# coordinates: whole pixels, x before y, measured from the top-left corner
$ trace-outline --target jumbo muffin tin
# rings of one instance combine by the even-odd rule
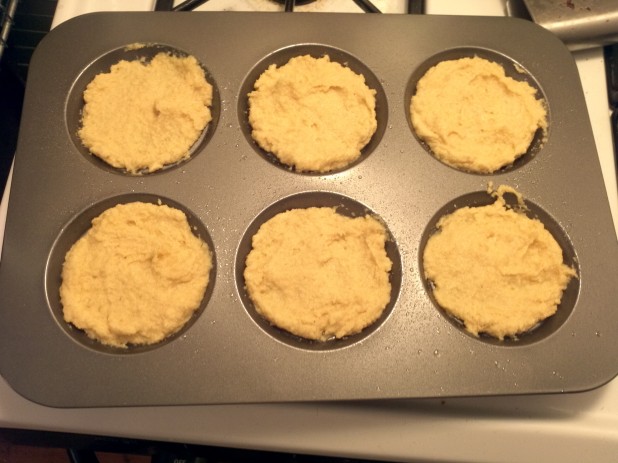
[[[599,386],[616,376],[618,347],[618,247],[579,78],[572,57],[559,40],[533,23],[507,18],[303,13],[101,13],[78,17],[52,30],[36,51],[31,64],[17,153],[0,272],[0,372],[16,391],[35,402],[62,407],[194,404],[464,396],[581,391]],[[185,210],[196,233],[208,242],[216,257],[210,284],[198,312],[181,332],[156,346],[119,349],[102,346],[63,321],[58,291],[64,253],[88,228],[91,219],[110,206],[135,200],[165,203]],[[252,235],[265,220],[291,207],[333,206],[346,215],[372,213],[384,220],[391,237],[386,250],[393,261],[391,301],[380,320],[357,336],[321,343],[305,341],[268,325],[255,311],[245,291],[242,274]],[[530,215],[541,219],[562,246],[566,262],[576,267],[580,276],[569,283],[557,314],[514,341],[472,337],[435,304],[422,271],[422,248],[440,216],[463,206],[489,204],[488,183],[514,186],[527,199]],[[152,175],[132,176],[107,166],[86,152],[76,137],[85,85],[120,59],[147,59],[160,50],[196,56],[214,87],[213,119],[188,160]],[[460,172],[437,161],[413,133],[407,113],[416,82],[428,68],[442,60],[476,55],[501,63],[511,77],[528,81],[547,102],[549,127],[545,142],[538,136],[528,153],[510,167],[489,176]],[[258,75],[272,63],[281,64],[300,53],[329,57],[364,75],[369,86],[377,91],[378,130],[358,161],[347,168],[322,175],[297,173],[278,164],[251,140],[247,116],[247,95]]]

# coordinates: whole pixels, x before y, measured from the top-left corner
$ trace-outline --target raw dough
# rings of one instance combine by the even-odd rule
[[[92,338],[111,346],[124,347],[128,344],[154,344],[178,331],[189,319],[202,301],[212,265],[211,255],[207,245],[193,234],[183,212],[165,205],[135,202],[115,206],[94,219],[88,232],[74,244],[67,254],[63,268],[60,295],[66,321],[83,330]]]
[[[306,55],[292,58],[283,66],[272,65],[255,81],[254,90],[249,95],[249,121],[252,127],[252,136],[262,149],[273,154],[283,163],[302,171],[324,172],[344,167],[357,159],[361,155],[361,150],[370,140],[377,128],[375,108],[375,91],[367,87],[363,76],[336,62],[331,62],[328,56],[317,58]]]
[[[480,207],[463,207],[441,218],[437,224],[438,230],[427,242],[423,258],[425,277],[434,283],[433,293],[438,304],[448,312],[463,321],[467,330],[473,334],[486,333],[502,340],[507,336],[515,336],[532,328],[539,322],[554,314],[568,283],[576,274],[574,269],[564,264],[562,250],[556,241],[539,220],[529,218],[523,213],[507,208],[502,194],[515,191],[508,187],[500,186],[495,194],[496,200],[492,205]]]
[[[151,172],[188,157],[190,148],[199,137],[212,118],[209,107],[212,103],[213,87],[206,81],[204,73],[194,56],[180,57],[161,52],[148,63],[142,60],[132,61],[123,60],[111,67],[110,72],[98,74],[87,87],[84,96],[85,103],[81,127],[77,133],[84,145],[94,154],[116,168],[123,168],[134,174],[142,171]]]
[[[489,174],[511,164],[528,150],[538,128],[545,133],[547,128],[547,114],[544,101],[536,99],[536,90],[527,83],[518,81],[506,76],[503,68],[499,64],[477,57],[442,62],[431,68],[418,82],[416,92],[412,98],[410,108],[412,124],[417,135],[428,144],[435,156],[445,163],[462,170]]]
[[[248,293],[258,312],[273,324],[292,333],[305,338],[324,341],[334,337],[338,338],[357,333],[377,320],[390,300],[391,286],[388,275],[393,264],[385,252],[386,230],[382,223],[370,216],[351,218],[337,213],[334,208],[292,209],[279,214],[263,224],[253,238],[253,248],[247,257],[244,275]]]

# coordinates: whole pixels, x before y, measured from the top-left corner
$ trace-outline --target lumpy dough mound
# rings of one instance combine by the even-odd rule
[[[385,251],[386,231],[383,224],[371,216],[351,218],[339,214],[332,208],[291,209],[281,213],[264,223],[253,237],[253,248],[247,257],[244,275],[248,293],[258,312],[274,325],[304,338],[323,341],[357,333],[377,320],[390,300],[391,285],[389,279],[392,263]]]
[[[462,170],[483,173],[491,173],[511,164],[528,150],[538,128],[545,133],[547,128],[547,112],[543,101],[536,98],[536,90],[527,83],[518,81],[506,76],[503,68],[499,64],[477,57],[441,62],[430,69],[418,82],[415,95],[411,99],[410,112],[413,127],[418,137],[427,143],[436,157],[445,163]]]
[[[112,66],[109,72],[98,74],[87,87],[84,93],[85,105],[83,109],[82,126],[77,133],[83,144],[95,155],[114,167],[126,169],[129,173],[151,172],[189,157],[189,151],[212,118],[209,107],[212,103],[213,88],[206,80],[204,73],[194,56],[180,57],[161,52],[148,62],[143,60],[129,61],[123,60]]]
[[[88,336],[107,345],[123,347],[128,345],[154,344],[177,332],[190,318],[202,301],[212,265],[211,255],[207,245],[193,234],[183,212],[165,205],[136,202],[116,206],[107,210],[93,220],[91,228],[72,247],[67,254],[63,267],[60,294],[65,321],[86,332]]]
[[[249,93],[249,119],[252,129],[252,137],[264,150],[273,154],[283,163],[301,171],[323,172],[345,167],[359,157],[362,149],[370,140],[377,128],[375,105],[375,91],[367,87],[363,76],[336,62],[331,62],[329,57],[314,58],[308,55],[291,58],[284,66],[271,65],[255,82],[253,91]]]
[[[515,191],[502,185],[495,194],[496,200],[493,204],[481,207],[463,207],[439,220],[436,233],[429,238],[423,256],[425,277],[434,283],[433,293],[438,304],[465,324],[466,329],[473,334],[485,333],[500,339],[527,331],[543,320],[555,314],[567,284],[576,274],[574,269],[564,264],[562,250],[556,241],[539,220],[529,218],[523,213],[507,208],[503,196],[505,191]]]

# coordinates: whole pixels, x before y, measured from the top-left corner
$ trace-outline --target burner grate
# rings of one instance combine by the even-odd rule
[[[12,25],[14,21],[14,18],[17,6],[17,0],[10,0],[6,1],[2,0],[0,2],[0,61],[7,43],[9,33]]]
[[[203,4],[210,0],[186,0],[174,7],[174,0],[156,0],[155,7],[155,11],[191,11]],[[294,11],[295,6],[300,6],[316,2],[318,0],[270,0],[284,6],[284,11],[290,12]],[[379,8],[374,5],[370,0],[351,0],[366,13],[382,13]],[[408,0],[408,4],[407,13],[412,14],[424,14],[424,0]]]

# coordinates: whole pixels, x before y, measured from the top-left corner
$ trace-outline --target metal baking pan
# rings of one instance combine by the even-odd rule
[[[0,371],[15,390],[35,402],[58,407],[195,404],[494,395],[580,391],[598,387],[616,376],[618,347],[618,248],[581,86],[573,59],[560,40],[537,25],[513,18],[385,15],[242,13],[101,13],[79,17],[54,29],[39,46],[32,60],[20,134],[0,272]],[[88,227],[90,219],[109,206],[137,199],[163,202],[182,208],[214,250],[216,265],[202,307],[181,333],[153,347],[119,350],[102,347],[62,321],[58,291],[63,254]],[[332,205],[349,214],[371,212],[383,219],[392,237],[387,250],[394,262],[392,299],[382,319],[361,334],[339,341],[312,343],[285,334],[262,320],[251,306],[242,281],[243,264],[253,231],[267,218],[290,207]],[[485,190],[489,182],[516,187],[528,201],[530,214],[541,219],[563,247],[566,262],[577,267],[580,276],[568,286],[557,314],[517,340],[501,342],[469,335],[433,303],[429,287],[423,278],[420,253],[439,216],[457,207],[489,203]],[[213,107],[214,119],[188,161],[151,175],[129,176],[103,165],[84,150],[76,138],[84,88],[93,76],[120,59],[151,54],[162,48],[196,56],[216,89]],[[549,105],[548,141],[536,143],[514,166],[492,175],[464,174],[437,161],[414,136],[406,113],[418,77],[439,60],[478,55],[502,63],[508,74],[536,86]],[[364,75],[370,87],[377,89],[378,131],[357,163],[345,170],[322,175],[303,175],[277,165],[251,141],[246,113],[247,94],[258,75],[271,63],[282,64],[295,54],[327,55]],[[151,45],[127,51],[126,46],[137,42]]]

